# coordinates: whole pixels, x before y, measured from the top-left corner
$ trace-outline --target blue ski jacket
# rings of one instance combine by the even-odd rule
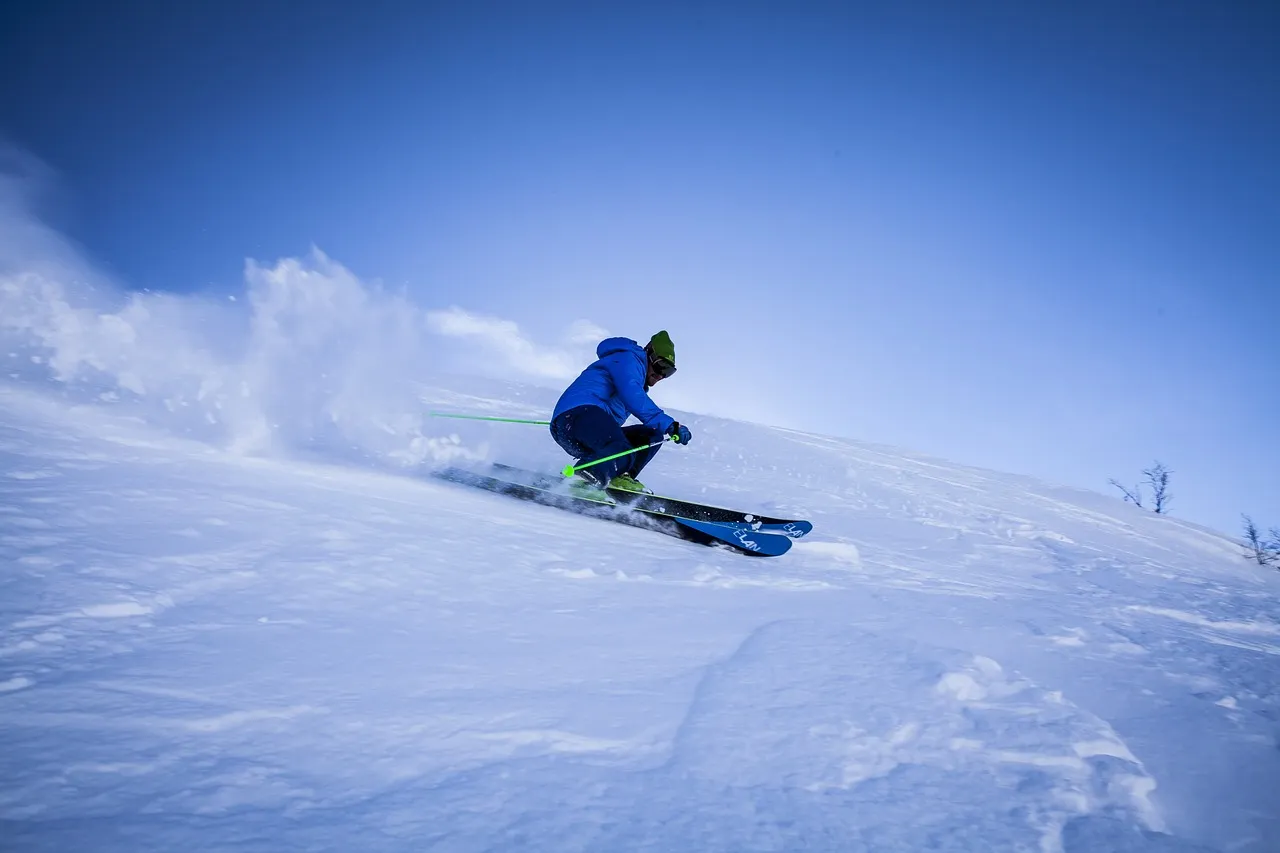
[[[597,347],[597,360],[587,367],[562,394],[555,408],[552,419],[569,410],[584,405],[593,405],[607,410],[620,426],[632,413],[646,426],[652,427],[664,434],[674,421],[653,402],[646,392],[647,357],[643,347],[633,340],[621,337],[604,339]]]

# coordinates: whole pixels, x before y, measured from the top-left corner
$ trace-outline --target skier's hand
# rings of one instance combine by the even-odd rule
[[[673,422],[671,426],[668,430],[668,433],[676,443],[687,445],[691,440],[691,432],[687,427],[677,422]]]

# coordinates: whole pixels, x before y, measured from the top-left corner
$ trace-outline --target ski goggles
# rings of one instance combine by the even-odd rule
[[[669,377],[676,372],[676,367],[672,362],[663,357],[657,356],[650,358],[649,362],[652,370],[659,377],[664,379]]]

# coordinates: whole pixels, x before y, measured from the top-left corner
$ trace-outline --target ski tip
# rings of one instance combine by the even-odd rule
[[[813,531],[813,524],[806,520],[799,520],[786,523],[782,525],[782,534],[794,539],[798,539]]]
[[[756,556],[780,556],[788,551],[792,544],[791,538],[785,535],[752,531],[745,527],[736,525],[727,525],[676,517],[677,524],[699,532],[703,535],[728,545],[745,554]]]

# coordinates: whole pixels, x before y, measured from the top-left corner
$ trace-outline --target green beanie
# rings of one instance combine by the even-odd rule
[[[648,345],[648,348],[654,356],[665,358],[675,366],[675,350],[674,345],[667,331],[663,330],[655,334],[651,339]]]

